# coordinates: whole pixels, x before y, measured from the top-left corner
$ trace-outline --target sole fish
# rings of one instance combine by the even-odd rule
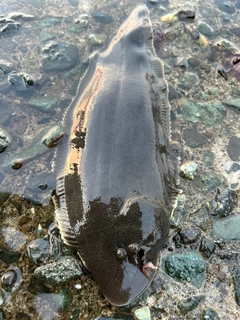
[[[56,156],[57,180],[56,192],[59,205],[56,209],[56,218],[63,240],[68,244],[76,248],[84,265],[90,272],[105,296],[114,305],[127,305],[148,287],[155,274],[159,253],[167,239],[169,227],[169,221],[178,193],[176,185],[177,158],[171,153],[168,93],[168,87],[164,78],[162,62],[156,55],[153,45],[152,28],[148,10],[144,4],[134,9],[126,21],[122,24],[117,33],[112,36],[107,45],[92,55],[89,67],[81,81],[77,95],[65,114],[64,125],[66,132],[65,140],[58,148]]]

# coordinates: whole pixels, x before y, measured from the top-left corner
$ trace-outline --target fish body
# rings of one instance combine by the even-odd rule
[[[170,153],[170,132],[168,94],[167,84],[164,78],[162,62],[156,55],[153,47],[152,30],[148,10],[145,5],[139,5],[132,13],[106,45],[92,56],[88,70],[81,81],[77,95],[65,115],[64,124],[66,131],[65,141],[58,149],[56,156],[56,164],[58,177],[56,191],[59,201],[59,206],[56,210],[56,217],[64,242],[76,248],[85,266],[90,272],[108,301],[115,305],[127,305],[147,288],[154,276],[159,253],[167,239],[170,217],[177,195],[175,175],[177,161]]]

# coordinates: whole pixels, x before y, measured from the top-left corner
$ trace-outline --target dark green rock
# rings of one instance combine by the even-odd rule
[[[206,144],[208,140],[206,136],[203,134],[199,132],[196,129],[188,128],[183,131],[183,138],[187,145],[192,148],[196,148],[201,147]]]
[[[205,171],[198,175],[196,179],[192,182],[192,184],[195,190],[204,194],[206,194],[210,191],[214,190],[214,188],[223,184],[225,184],[225,179],[222,177],[214,173],[209,171]]]
[[[183,315],[185,315],[189,312],[195,309],[204,298],[204,296],[196,296],[183,300],[179,301],[178,306],[178,307]]]
[[[165,259],[165,269],[166,273],[174,279],[181,282],[186,281],[190,282],[198,288],[200,288],[203,280],[204,280],[205,262],[203,258],[198,254],[194,252],[186,252],[185,254],[177,253],[173,254],[169,256]]]
[[[184,98],[183,98],[179,101],[179,105],[182,109],[182,112],[183,116],[186,121],[195,122],[193,123],[201,122],[211,127],[213,126],[217,126],[221,124],[223,119],[226,115],[226,109],[221,103],[215,102],[209,103],[211,102],[197,102]]]

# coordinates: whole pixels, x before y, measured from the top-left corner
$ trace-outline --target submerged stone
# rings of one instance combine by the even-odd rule
[[[198,167],[196,163],[192,162],[187,162],[180,166],[179,170],[179,174],[181,177],[186,179],[192,181],[197,177],[197,173]]]
[[[234,5],[229,1],[217,0],[215,0],[215,2],[217,6],[221,11],[231,14],[233,14],[235,11]]]
[[[9,134],[4,130],[0,128],[0,153],[1,153],[6,150],[6,149],[11,142],[11,138]]]
[[[13,70],[10,74],[9,72],[8,79],[9,83],[11,83],[17,91],[25,91],[29,89],[34,85],[34,81],[32,77],[27,74],[23,73],[18,73],[14,71]]]
[[[34,98],[32,98],[28,101],[29,105],[38,109],[41,111],[48,113],[52,113],[57,106],[59,101],[59,98],[55,96],[50,95],[48,96],[41,96]]]
[[[192,184],[195,190],[199,191],[197,192],[202,192],[203,194],[207,194],[208,192],[213,190],[218,186],[225,183],[225,181],[224,177],[221,176],[214,173],[210,171],[204,171],[206,172],[201,172],[193,182]]]
[[[240,137],[238,136],[232,136],[229,141],[227,147],[227,152],[232,161],[237,161],[239,159],[240,153]]]
[[[238,267],[233,277],[234,284],[235,296],[236,303],[237,303],[239,307],[240,305],[240,267]]]
[[[240,97],[238,96],[237,96],[228,95],[224,97],[222,102],[230,106],[232,106],[238,109],[240,109]]]
[[[113,17],[103,12],[92,12],[91,15],[96,21],[102,24],[108,24],[112,22],[113,22]]]
[[[64,71],[70,69],[74,67],[79,57],[78,53],[78,49],[76,46],[69,44],[61,42],[55,42],[51,41],[44,45],[43,50],[43,69],[45,72],[54,71]]]
[[[191,283],[198,288],[200,288],[205,276],[204,277],[205,267],[205,262],[203,258],[198,254],[194,252],[189,252],[189,251],[184,254],[180,253],[176,253],[169,256],[165,259],[165,270],[169,276],[178,281],[182,282],[186,280]]]
[[[204,258],[209,259],[210,257],[214,252],[216,248],[216,246],[214,242],[209,239],[208,239],[204,237],[202,237],[200,245],[199,250]]]
[[[223,120],[226,115],[226,109],[221,103],[215,102],[210,103],[208,102],[195,102],[185,98],[181,98],[179,102],[179,105],[182,109],[183,116],[186,121],[194,122],[194,123],[198,122],[202,122],[208,126],[217,126],[221,124]]]
[[[50,253],[50,247],[49,242],[43,239],[37,239],[30,242],[27,247],[28,256],[33,263],[38,264],[42,263],[44,261],[49,257]]]

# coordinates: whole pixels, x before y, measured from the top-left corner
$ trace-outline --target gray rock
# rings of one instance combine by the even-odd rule
[[[9,72],[8,78],[9,84],[10,82],[17,91],[25,91],[29,89],[31,89],[34,84],[33,78],[29,75],[24,73],[18,73],[14,71],[13,70],[10,74]]]
[[[240,215],[238,214],[239,215],[228,216],[230,217],[219,219],[220,220],[214,222],[213,227],[213,232],[220,238],[224,240],[240,240],[240,227],[239,229],[240,221]]]
[[[64,71],[70,69],[74,67],[79,57],[78,53],[78,49],[76,46],[69,44],[61,42],[55,42],[51,41],[44,45],[43,50],[43,69],[45,72],[54,71]]]
[[[9,62],[2,59],[0,61],[0,70],[5,74],[12,72],[14,69],[12,65],[13,64]]]
[[[59,25],[62,21],[62,19],[54,17],[46,19],[45,19],[41,21],[38,23],[39,27],[43,29],[48,28]]]
[[[240,109],[240,97],[238,96],[236,96],[228,95],[224,97],[222,101],[224,103],[230,106],[232,106],[238,109]]]
[[[196,130],[191,128],[188,128],[183,131],[183,138],[187,145],[192,148],[196,148],[201,147],[206,144],[208,140],[206,136],[204,134],[200,133]]]
[[[234,5],[231,4],[230,1],[215,0],[216,5],[217,5],[220,10],[227,13],[232,14],[235,12],[235,8]]]
[[[210,202],[211,206],[211,210],[210,212],[212,216],[216,216],[219,218],[225,217],[229,215],[234,209],[237,205],[237,193],[236,191],[231,189],[227,189],[222,192],[218,189],[217,193],[214,199]]]
[[[102,24],[108,24],[112,22],[113,22],[113,17],[103,12],[92,12],[91,15],[96,21]]]
[[[180,88],[190,90],[193,86],[197,84],[199,80],[198,76],[194,73],[190,72],[186,72],[184,75],[184,76],[181,80],[180,84],[179,85]]]
[[[232,136],[229,141],[227,147],[227,152],[232,161],[237,161],[240,155],[240,137],[236,136]]]
[[[176,280],[182,282],[186,280],[191,283],[198,288],[200,288],[202,283],[204,279],[205,266],[205,262],[203,258],[198,254],[194,252],[189,252],[189,251],[184,254],[178,253],[173,254],[169,256],[165,259],[165,270],[167,274]]]
[[[61,285],[66,283],[72,279],[74,279],[80,277],[82,273],[79,264],[77,260],[71,257],[63,257],[62,259],[53,263],[43,266],[36,268],[34,272],[37,277],[42,280],[53,285]]]
[[[214,165],[215,155],[212,151],[208,150],[204,153],[202,160],[202,161],[205,165],[206,166],[212,166]]]
[[[181,236],[181,241],[185,244],[189,244],[193,243],[197,241],[201,234],[201,231],[199,229],[195,228],[191,228],[191,229],[184,230],[180,232],[179,231],[180,238]]]
[[[205,172],[201,172],[201,175],[199,174],[196,179],[192,182],[192,184],[195,190],[204,194],[206,194],[210,191],[219,186],[225,183],[225,180],[223,176],[217,175],[214,173],[210,171],[203,171]]]
[[[38,264],[42,263],[44,261],[49,257],[50,251],[50,247],[49,242],[43,239],[37,239],[30,242],[27,247],[28,256],[33,263]]]

